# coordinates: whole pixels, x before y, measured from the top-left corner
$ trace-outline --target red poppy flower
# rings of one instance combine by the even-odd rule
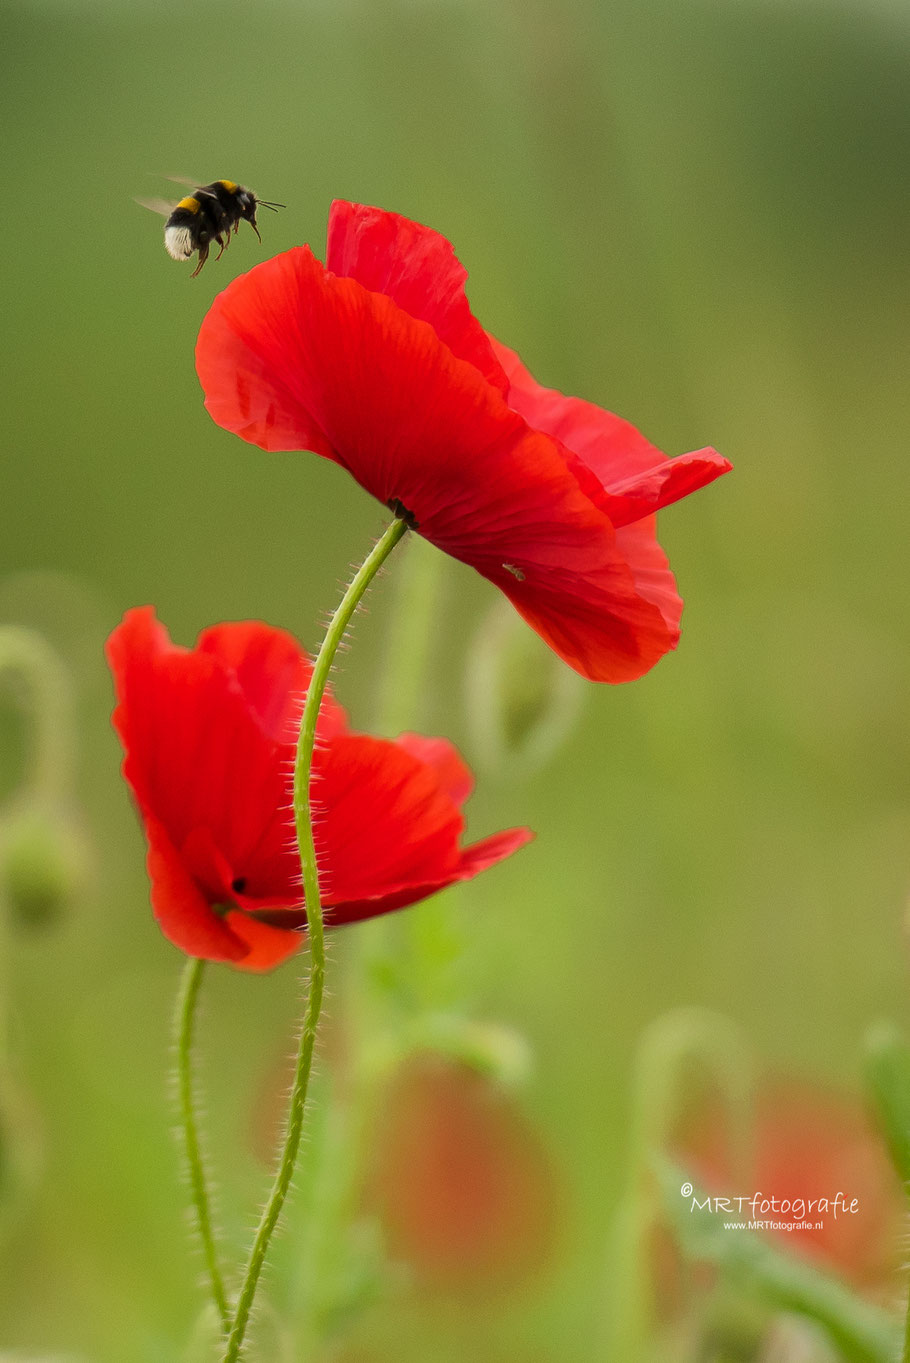
[[[655,533],[655,512],[716,478],[731,466],[711,448],[670,460],[619,416],[537,385],[512,353],[489,336],[472,315],[464,291],[466,275],[447,239],[415,222],[377,209],[336,201],[331,209],[326,267],[305,246],[284,253],[237,279],[217,297],[202,326],[195,355],[208,409],[217,423],[267,450],[310,450],[340,463],[369,491],[447,553],[477,569],[504,592],[527,621],[572,667],[590,679],[617,682],[638,678],[677,643],[682,602]]]
[[[135,796],[148,840],[152,906],[164,934],[187,953],[253,970],[270,969],[296,950],[306,921],[291,804],[296,735],[312,667],[292,636],[258,622],[222,624],[203,631],[193,651],[173,645],[150,607],[129,611],[107,641],[107,654],[119,700],[112,719],[126,752],[122,771]],[[327,694],[321,707],[314,760],[316,799],[315,839],[327,925],[352,922],[409,905],[455,882],[468,879],[510,854],[533,836],[528,829],[507,830],[465,848],[459,845],[464,826],[461,808],[473,788],[471,774],[449,742],[406,734],[393,742],[350,731],[344,710]]]

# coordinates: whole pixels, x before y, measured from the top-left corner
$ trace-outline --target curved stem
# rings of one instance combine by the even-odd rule
[[[73,780],[75,735],[72,690],[67,668],[56,652],[37,631],[13,625],[1,625],[0,630],[0,687],[7,677],[24,684],[20,704],[24,717],[26,738],[23,770],[14,795],[10,794],[0,811],[0,824],[11,810],[38,807],[56,823],[63,803],[70,797]],[[8,1018],[10,995],[8,972],[8,946],[11,908],[5,896],[0,902],[0,1064],[6,1059],[8,1040]]]
[[[274,1184],[261,1218],[240,1291],[223,1363],[236,1363],[241,1351],[263,1263],[291,1181],[302,1134],[304,1111],[324,990],[325,966],[324,932],[310,802],[312,761],[320,705],[337,649],[359,603],[382,564],[407,531],[405,520],[397,519],[391,523],[355,575],[330,622],[314,665],[301,720],[294,774],[294,810],[303,881],[311,959],[309,990],[290,1102],[286,1138]]]
[[[69,793],[73,779],[73,749],[74,725],[71,687],[66,668],[54,650],[38,632],[16,626],[2,626],[0,630],[0,674],[17,675],[25,682],[28,692],[25,708],[29,710],[32,725],[31,752],[27,760],[23,784],[30,793],[52,802]]]
[[[212,1295],[225,1335],[230,1327],[231,1315],[219,1265],[211,1212],[211,1202],[196,1120],[193,1086],[192,1059],[197,1001],[205,966],[205,960],[191,958],[187,961],[182,977],[175,1018],[176,1026],[178,1077],[178,1093],[184,1153],[198,1229],[203,1249]]]

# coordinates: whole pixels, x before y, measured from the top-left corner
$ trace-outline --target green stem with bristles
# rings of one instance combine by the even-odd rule
[[[355,575],[330,622],[314,665],[301,720],[294,774],[294,810],[303,881],[310,951],[310,975],[308,996],[290,1102],[286,1135],[277,1174],[257,1231],[238,1298],[223,1363],[235,1363],[240,1356],[265,1257],[291,1183],[302,1133],[305,1107],[323,995],[325,975],[324,931],[311,809],[311,781],[313,752],[319,711],[335,655],[358,604],[383,563],[408,530],[403,518],[392,522]]]
[[[197,1002],[205,965],[205,960],[191,958],[184,969],[175,1020],[178,1074],[178,1095],[184,1156],[191,1189],[192,1200],[213,1298],[225,1335],[230,1327],[231,1315],[219,1264],[211,1208],[211,1201],[197,1126],[193,1085],[192,1056]]]

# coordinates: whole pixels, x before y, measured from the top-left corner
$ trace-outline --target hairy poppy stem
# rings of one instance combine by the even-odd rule
[[[238,1298],[223,1363],[235,1363],[240,1354],[265,1257],[292,1179],[302,1133],[305,1105],[323,996],[325,973],[324,932],[311,810],[311,768],[319,710],[336,652],[357,606],[384,561],[407,532],[406,520],[395,518],[356,573],[331,620],[314,665],[301,720],[294,774],[294,813],[301,862],[311,960],[309,990],[289,1108],[285,1141],[275,1181],[262,1215]]]
[[[196,1119],[192,1061],[197,1001],[206,962],[202,959],[190,958],[184,968],[175,1019],[178,1074],[178,1095],[184,1158],[190,1181],[193,1208],[202,1245],[213,1299],[225,1334],[230,1329],[231,1315],[219,1264],[211,1210],[211,1201]]]

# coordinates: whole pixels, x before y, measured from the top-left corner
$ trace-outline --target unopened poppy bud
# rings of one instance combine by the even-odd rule
[[[57,921],[72,901],[84,879],[87,858],[82,838],[66,812],[54,812],[39,806],[29,806],[9,815],[0,829],[0,885],[14,919],[24,927],[43,927]]]
[[[466,676],[467,716],[477,757],[491,769],[518,769],[524,774],[544,766],[566,739],[577,721],[585,688],[577,675],[560,666],[558,661],[503,603],[496,602],[486,615],[469,649]]]

